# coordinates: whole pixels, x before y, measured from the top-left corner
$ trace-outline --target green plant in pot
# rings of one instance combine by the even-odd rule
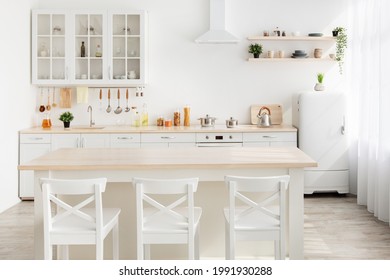
[[[68,128],[70,127],[70,123],[74,118],[73,114],[71,112],[67,111],[63,113],[62,113],[59,118],[59,120],[63,121],[64,127],[64,128]]]
[[[318,73],[317,76],[317,82],[314,88],[317,91],[323,91],[325,89],[323,84],[324,74],[325,73]]]
[[[256,44],[251,44],[249,47],[248,52],[253,54],[254,58],[259,58],[260,54],[262,54],[263,51],[262,46],[261,44],[254,43]]]
[[[336,54],[335,58],[339,65],[339,71],[341,75],[343,72],[343,67],[345,52],[346,47],[347,49],[347,36],[346,29],[343,27],[335,27],[332,32],[336,39]]]

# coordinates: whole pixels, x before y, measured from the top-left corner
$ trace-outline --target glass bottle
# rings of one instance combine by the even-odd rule
[[[81,57],[85,57],[85,47],[84,42],[83,40],[81,47]]]
[[[148,126],[148,117],[147,106],[145,102],[143,105],[143,110],[141,116],[141,122],[142,126]]]
[[[95,56],[98,57],[102,57],[102,53],[100,45],[98,44],[96,48],[96,51]]]

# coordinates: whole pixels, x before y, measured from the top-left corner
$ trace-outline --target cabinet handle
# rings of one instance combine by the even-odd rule
[[[134,138],[132,137],[117,137],[118,140],[131,140]]]
[[[111,80],[111,66],[108,67],[108,72],[109,80]]]
[[[30,137],[32,138],[28,138],[31,140],[43,140],[43,137]]]
[[[76,143],[76,148],[80,148],[80,140],[81,139],[77,138]]]
[[[86,147],[86,139],[83,137],[82,136],[81,142],[82,146],[81,144],[82,148],[84,148]]]
[[[176,137],[171,136],[167,137],[169,136],[162,136],[161,139],[175,139]]]
[[[273,138],[277,138],[277,136],[273,136],[265,135],[261,137],[265,138],[269,138],[267,139]]]

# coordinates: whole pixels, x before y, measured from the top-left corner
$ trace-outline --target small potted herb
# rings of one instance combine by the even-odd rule
[[[314,88],[317,91],[323,91],[324,89],[323,81],[324,77],[324,73],[318,73],[317,76],[317,82]]]
[[[73,114],[71,112],[67,111],[63,113],[62,113],[59,118],[59,120],[63,121],[64,127],[64,128],[68,128],[70,127],[70,123],[74,118]]]
[[[341,75],[343,71],[343,64],[344,60],[345,50],[347,47],[347,36],[346,29],[343,27],[335,27],[332,32],[334,37],[336,38],[336,54],[335,58],[339,65],[339,71]]]
[[[256,44],[251,44],[249,47],[248,52],[253,54],[254,58],[259,58],[260,54],[262,54],[263,50],[262,49],[262,45],[260,44],[254,43]]]

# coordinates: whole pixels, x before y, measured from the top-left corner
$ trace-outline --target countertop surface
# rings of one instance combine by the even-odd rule
[[[98,149],[92,148],[76,149],[78,148],[56,150],[31,161],[18,166],[19,170],[97,170],[166,169],[170,169],[174,168],[178,169],[195,168],[203,169],[216,168],[293,168],[316,167],[317,163],[302,151],[295,147],[237,147],[203,148],[192,147],[188,148],[177,148],[173,153],[171,149],[149,148],[102,148]]]
[[[216,125],[213,127],[202,127],[199,125],[195,125],[187,127],[183,126],[162,127],[158,126],[150,126],[140,127],[107,125],[99,126],[97,125],[91,128],[87,126],[75,125],[65,130],[62,126],[55,126],[50,128],[34,127],[21,130],[20,133],[31,134],[37,134],[46,133],[50,134],[57,133],[129,133],[215,133],[230,133],[237,132],[241,133],[246,132],[297,132],[296,128],[290,125],[281,125],[275,125],[268,127],[258,127],[255,125],[239,125],[234,128],[228,128],[224,125]]]

